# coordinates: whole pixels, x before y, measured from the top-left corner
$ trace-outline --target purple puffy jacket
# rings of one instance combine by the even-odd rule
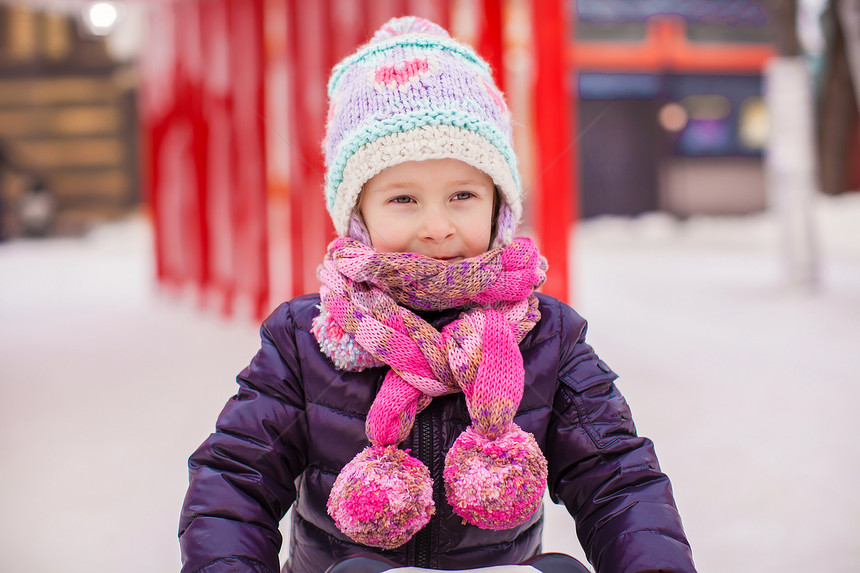
[[[367,445],[364,420],[387,368],[348,373],[338,371],[319,350],[310,328],[320,300],[317,295],[307,295],[280,306],[261,326],[262,348],[238,377],[239,393],[228,401],[217,422],[217,429],[189,459],[190,483],[182,511],[179,530],[184,572],[277,572],[281,538],[277,526],[288,510],[293,508],[288,562],[282,571],[293,573],[320,573],[336,560],[353,553],[371,551],[342,535],[326,512],[328,495],[339,470]],[[637,436],[627,403],[612,382],[617,378],[585,341],[586,322],[568,306],[551,297],[540,295],[541,320],[520,344],[526,370],[525,389],[515,422],[534,435],[548,461],[548,488],[553,500],[564,504],[575,519],[578,537],[597,573],[691,572],[695,570],[668,478],[661,472],[651,441]],[[418,416],[410,437],[401,445],[427,465],[434,480],[436,512],[429,524],[402,547],[378,553],[399,563],[439,569],[462,569],[524,561],[541,550],[542,510],[523,524],[510,530],[490,531],[463,524],[445,500],[442,476],[445,453],[470,420],[461,393],[437,398]],[[457,317],[457,310],[422,314],[438,328]]]

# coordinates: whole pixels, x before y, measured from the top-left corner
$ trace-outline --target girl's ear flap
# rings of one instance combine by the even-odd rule
[[[350,220],[348,225],[347,236],[357,240],[373,248],[371,237],[363,218],[360,208],[360,202],[357,203],[350,217]]]

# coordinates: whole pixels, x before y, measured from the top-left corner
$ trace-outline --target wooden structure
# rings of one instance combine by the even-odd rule
[[[8,236],[18,234],[15,205],[26,188],[40,181],[56,198],[57,214],[53,231],[59,234],[77,232],[95,222],[126,214],[136,207],[139,200],[134,90],[125,67],[111,60],[106,51],[104,39],[78,34],[74,19],[66,15],[36,10],[24,4],[0,5],[0,137],[5,175],[0,172],[0,199],[3,203],[2,227]]]

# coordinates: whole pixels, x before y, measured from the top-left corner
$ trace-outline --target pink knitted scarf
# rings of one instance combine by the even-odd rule
[[[533,291],[545,281],[546,262],[530,239],[520,237],[507,247],[494,249],[476,257],[450,263],[411,253],[380,253],[352,238],[335,239],[318,273],[321,284],[321,312],[312,327],[321,349],[339,369],[354,371],[387,364],[390,368],[367,416],[366,431],[371,445],[359,454],[338,474],[327,507],[337,526],[352,539],[367,545],[385,548],[399,547],[428,522],[435,509],[429,472],[424,464],[395,447],[409,435],[417,413],[436,396],[463,391],[472,423],[447,453],[444,474],[447,498],[455,512],[471,524],[487,529],[507,529],[527,520],[540,505],[546,481],[546,462],[532,435],[521,430],[513,421],[522,396],[524,381],[523,361],[518,344],[539,320],[538,301]],[[416,314],[413,310],[437,310],[464,307],[459,317],[439,331]]]

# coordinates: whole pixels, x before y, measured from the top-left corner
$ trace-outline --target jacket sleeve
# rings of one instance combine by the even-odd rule
[[[617,377],[598,357],[585,340],[586,322],[566,305],[562,304],[562,327],[558,384],[554,404],[554,415],[548,438],[549,488],[553,501],[564,504],[575,520],[577,533],[589,560],[599,573],[672,572],[695,572],[690,546],[685,536],[668,477],[661,472],[652,442],[637,435],[628,405],[613,382]]]
[[[216,430],[189,458],[190,482],[181,512],[179,534],[184,572],[222,573],[230,571],[279,572],[278,553],[282,542],[278,524],[296,498],[294,480],[305,468],[307,435],[303,393],[291,314],[288,303],[278,308],[264,323],[261,329],[261,348],[248,366],[237,377],[239,392],[227,402],[216,423]]]

